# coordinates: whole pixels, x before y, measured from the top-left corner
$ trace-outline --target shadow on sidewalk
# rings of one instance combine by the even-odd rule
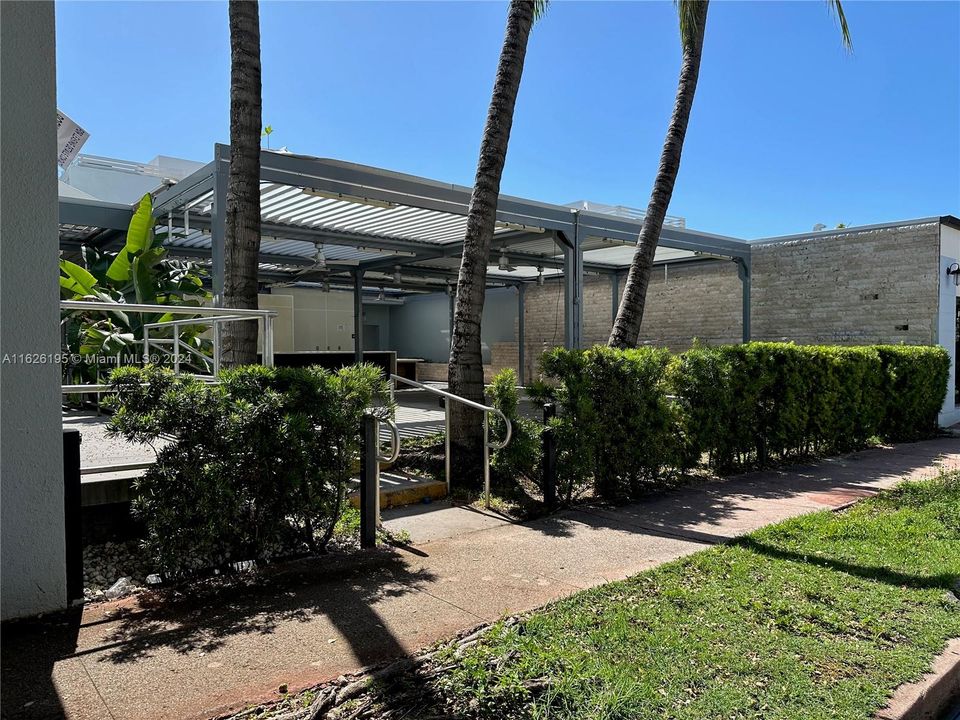
[[[232,583],[224,587],[201,589],[186,594],[170,591],[142,596],[136,610],[120,613],[119,623],[103,645],[85,650],[82,654],[109,652],[102,655],[100,661],[128,663],[150,655],[158,647],[168,647],[179,653],[211,652],[225,645],[232,636],[253,634],[270,635],[280,624],[295,621],[306,623],[319,616],[329,619],[348,643],[359,664],[366,665],[405,654],[402,646],[386,627],[372,605],[381,599],[402,596],[433,580],[432,574],[425,570],[411,571],[398,554],[388,550],[377,550],[367,554],[309,559],[285,565],[274,573],[266,572],[253,583],[246,585]]]
[[[5,622],[0,630],[2,665],[0,669],[0,716],[5,720],[63,719],[67,715],[53,681],[52,672],[56,662],[75,653],[81,621],[81,608],[76,608],[44,618]]]
[[[374,608],[379,600],[409,594],[434,578],[429,571],[408,569],[401,556],[391,550],[378,550],[367,553],[307,559],[268,569],[245,582],[241,577],[218,585],[207,583],[182,592],[172,589],[142,594],[128,606],[122,605],[109,615],[90,609],[82,622],[79,610],[31,621],[3,625],[3,720],[66,718],[64,706],[77,710],[76,701],[61,700],[51,677],[59,661],[96,655],[96,661],[123,665],[135,663],[167,648],[182,654],[213,651],[228,644],[231,638],[243,635],[271,635],[282,623],[307,622],[322,616],[332,623],[361,667],[403,657],[407,651]],[[104,624],[113,625],[97,644],[76,649],[78,636],[83,629]],[[322,659],[328,645],[316,647],[316,656]]]
[[[685,486],[668,489],[658,488],[652,482],[649,496],[626,505],[590,504],[570,508],[555,515],[523,524],[549,536],[568,537],[573,535],[575,525],[624,527],[648,534],[685,539],[710,544],[725,542],[750,529],[743,519],[749,514],[770,514],[770,519],[760,524],[778,521],[776,505],[806,505],[810,510],[842,505],[851,500],[872,494],[883,481],[902,477],[921,472],[940,460],[946,452],[960,452],[960,440],[949,439],[867,450],[817,462],[751,472],[715,480],[701,479]]]

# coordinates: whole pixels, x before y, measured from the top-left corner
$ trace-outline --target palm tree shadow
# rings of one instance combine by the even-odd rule
[[[324,618],[334,625],[362,666],[405,655],[405,650],[374,607],[378,601],[412,593],[434,578],[427,570],[410,570],[397,553],[387,549],[366,553],[299,561],[264,573],[254,581],[194,589],[187,594],[173,590],[141,596],[137,609],[121,613],[117,624],[101,645],[85,650],[80,654],[99,653],[99,662],[130,663],[149,657],[164,648],[183,654],[199,651],[209,653],[225,646],[235,637],[245,635],[271,635],[280,625],[292,622],[306,623]]]
[[[824,567],[860,578],[913,589],[938,589],[955,591],[956,576],[946,573],[928,575],[908,574],[883,566],[860,565],[818,554],[801,553],[781,548],[761,541],[751,536],[736,538],[731,544],[740,547],[765,556],[781,560]]]

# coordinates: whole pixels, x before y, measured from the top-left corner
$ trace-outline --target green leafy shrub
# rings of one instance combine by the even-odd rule
[[[862,447],[875,435],[891,441],[912,440],[933,434],[946,389],[950,358],[942,348],[897,346],[802,346],[791,343],[755,342],[732,346],[708,347],[700,345],[674,357],[662,350],[645,349],[621,351],[599,346],[586,351],[550,350],[541,359],[543,379],[533,390],[541,401],[555,400],[560,411],[556,424],[561,473],[565,481],[581,488],[592,482],[596,493],[611,500],[636,496],[649,481],[696,466],[705,458],[713,468],[728,471],[806,455],[842,452]]]
[[[588,484],[591,478],[596,492],[606,499],[620,499],[636,496],[645,485],[671,471],[678,463],[681,447],[676,408],[668,397],[666,382],[671,356],[666,350],[646,348],[622,351],[598,346],[585,351],[552,350],[542,360],[543,373],[557,384],[550,393],[559,406],[560,413],[554,424],[556,428],[561,492],[569,493]]]
[[[883,390],[888,400],[880,430],[882,436],[896,440],[915,440],[932,434],[937,428],[937,415],[945,399],[951,358],[943,348],[908,346],[876,345],[885,373],[885,384]]]
[[[541,438],[542,424],[519,416],[519,394],[517,388],[517,378],[514,370],[508,368],[500,371],[494,378],[487,391],[491,403],[507,417],[511,424],[512,430],[511,439],[506,447],[493,453],[491,460],[491,467],[496,481],[502,485],[512,485],[518,478],[524,478],[540,486],[542,454]],[[496,415],[492,415],[492,439],[500,440],[504,437],[505,427],[502,420]]]
[[[361,417],[377,396],[386,398],[386,384],[376,367],[358,364],[333,373],[320,368],[271,368],[251,366],[222,371],[215,386],[153,366],[120,368],[110,376],[116,393],[110,431],[131,441],[152,444],[157,451],[157,460],[136,483],[138,495],[133,508],[148,528],[145,544],[160,569],[171,577],[201,567],[286,554],[323,551],[344,509],[346,486],[359,450]]]

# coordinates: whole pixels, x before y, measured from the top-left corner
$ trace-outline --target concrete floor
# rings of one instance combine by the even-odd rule
[[[442,504],[393,511],[385,517],[389,526],[408,529],[413,539],[411,546],[315,559],[276,568],[265,583],[243,589],[161,597],[148,595],[97,605],[44,620],[6,625],[2,637],[2,717],[13,719],[69,718],[73,720],[158,720],[162,718],[204,718],[276,697],[281,683],[294,692],[373,663],[399,657],[482,622],[534,608],[584,588],[632,575],[762,526],[808,512],[838,507],[909,478],[930,477],[942,468],[960,468],[960,440],[949,438],[857,453],[820,463],[751,474],[661,494],[625,508],[581,507],[528,523],[514,524],[496,516]]]

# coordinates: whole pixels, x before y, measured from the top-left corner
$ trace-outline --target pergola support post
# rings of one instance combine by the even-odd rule
[[[223,307],[225,286],[225,263],[226,201],[229,165],[224,166],[224,160],[229,161],[229,147],[216,143],[214,151],[213,184],[213,192],[211,215],[211,247],[213,303],[215,307]]]
[[[563,242],[564,254],[564,341],[566,349],[579,349],[582,345],[583,309],[582,305],[583,289],[583,254],[579,221],[579,213],[574,213],[574,232],[568,237],[559,232],[559,236]]]
[[[520,283],[517,287],[518,295],[518,372],[519,384],[522,386],[526,385],[525,370],[525,292],[526,288],[524,284]]]
[[[751,264],[749,259],[741,258],[737,258],[735,261],[737,265],[738,275],[741,282],[742,292],[742,342],[746,343],[751,340]]]
[[[359,363],[363,362],[363,284],[364,270],[356,270],[353,272],[354,284],[354,318],[355,362]]]

